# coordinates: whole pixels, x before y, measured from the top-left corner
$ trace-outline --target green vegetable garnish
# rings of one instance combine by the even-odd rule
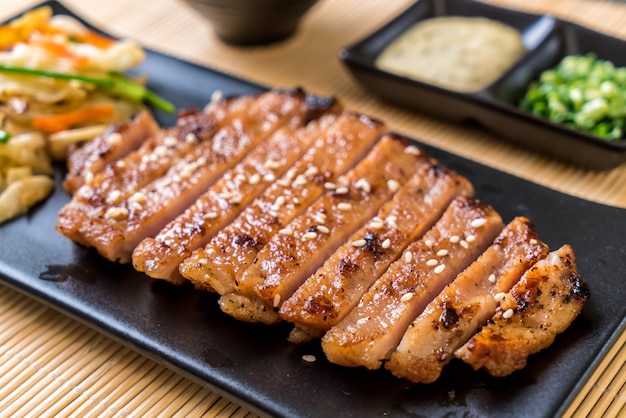
[[[40,76],[64,80],[75,80],[91,84],[120,97],[137,102],[144,102],[166,112],[171,113],[175,111],[175,106],[165,99],[159,96],[145,87],[118,73],[110,73],[108,77],[93,77],[67,73],[45,70],[2,64],[0,64],[0,72],[8,72],[25,75]]]
[[[0,143],[6,143],[11,139],[11,135],[7,132],[3,130],[0,130]]]
[[[566,56],[555,68],[544,71],[537,80],[532,82],[519,104],[521,108],[529,111],[536,115],[594,135],[610,141],[621,141],[624,137],[624,128],[626,120],[626,67],[616,67],[609,61],[598,59],[594,54]]]

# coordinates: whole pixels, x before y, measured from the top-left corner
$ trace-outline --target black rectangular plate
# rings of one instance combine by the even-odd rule
[[[56,190],[48,200],[25,216],[0,226],[0,278],[2,282],[73,317],[191,379],[263,415],[292,417],[445,416],[549,417],[560,414],[576,394],[613,342],[626,327],[623,280],[626,269],[626,210],[602,205],[565,195],[434,148],[423,147],[447,166],[466,176],[473,182],[479,198],[492,204],[507,221],[521,214],[533,220],[542,238],[553,248],[569,242],[577,252],[579,269],[590,285],[592,297],[582,314],[565,333],[561,334],[550,348],[532,357],[527,367],[507,378],[495,379],[472,371],[460,362],[452,362],[437,382],[429,385],[415,385],[392,377],[384,371],[373,372],[336,366],[326,361],[317,342],[299,346],[286,342],[289,327],[281,325],[271,327],[244,324],[224,315],[217,306],[215,295],[198,292],[188,286],[176,287],[149,279],[131,268],[107,262],[93,251],[78,246],[54,231],[57,212],[70,199],[60,186],[65,171],[56,170]],[[150,87],[182,107],[204,106],[216,88],[228,94],[259,92],[264,88],[150,50],[143,69],[150,74]],[[57,13],[72,13],[57,2],[49,2]],[[302,360],[303,354],[314,354],[318,360],[311,364]],[[159,122],[169,123],[168,117]]]
[[[516,107],[530,82],[544,70],[555,66],[566,55],[594,52],[599,58],[606,59],[618,66],[626,66],[626,58],[622,52],[626,47],[626,41],[621,40],[551,16],[520,12],[471,0],[418,0],[394,19],[364,39],[339,51],[339,57],[357,80],[370,91],[390,102],[443,118],[456,121],[475,121],[505,140],[563,160],[594,169],[607,169],[616,167],[626,161],[626,140],[614,142],[604,140],[533,115]],[[386,46],[414,24],[424,19],[442,16],[481,16],[505,23],[520,31],[526,52],[516,65],[483,90],[470,93],[457,92],[397,75],[378,69],[375,64],[376,59]]]

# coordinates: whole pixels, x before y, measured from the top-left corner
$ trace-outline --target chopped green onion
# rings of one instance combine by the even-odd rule
[[[0,143],[7,143],[11,138],[11,134],[3,130],[0,130]]]

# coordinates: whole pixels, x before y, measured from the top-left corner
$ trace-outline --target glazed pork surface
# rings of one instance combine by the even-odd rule
[[[506,376],[525,366],[529,356],[551,345],[557,335],[565,330],[579,314],[591,295],[589,288],[577,271],[573,249],[568,245],[564,245],[559,249],[554,251],[531,267],[504,297],[501,301],[494,316],[485,327],[456,351],[455,355],[477,370],[484,369],[493,376]]]
[[[497,303],[493,296],[509,290],[534,263],[545,257],[548,251],[547,246],[540,241],[530,221],[522,217],[518,217],[508,224],[486,251],[482,254],[435,298],[411,324],[385,367],[398,377],[406,378],[414,382],[431,383],[438,378],[444,366],[454,358],[454,351],[464,343],[495,314]]]
[[[491,206],[463,197],[457,197],[448,207],[439,221],[420,239],[409,245],[398,260],[380,277],[364,295],[354,309],[341,321],[327,332],[322,339],[322,347],[330,362],[348,366],[363,366],[369,369],[378,369],[396,347],[410,324],[436,295],[491,244],[504,226],[500,216]]]
[[[300,328],[310,327],[322,331],[326,331],[343,319],[377,278],[381,276],[391,263],[396,260],[409,244],[424,234],[441,216],[452,200],[457,196],[473,196],[473,188],[467,179],[433,161],[425,161],[422,167],[404,184],[392,181],[387,183],[387,187],[398,190],[391,200],[384,205],[374,218],[355,233],[312,275],[281,305],[280,312],[282,319],[294,323]],[[360,239],[365,239],[365,245],[359,247],[351,244]],[[299,334],[304,331],[306,336],[313,331],[295,330]]]

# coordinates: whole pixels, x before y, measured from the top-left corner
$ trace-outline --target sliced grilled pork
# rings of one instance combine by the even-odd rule
[[[524,274],[521,279],[503,298],[493,319],[460,348],[455,352],[456,356],[476,369],[484,369],[493,376],[506,376],[526,365],[528,356],[548,347],[559,333],[563,332],[579,314],[590,296],[589,288],[577,271],[574,252],[569,245],[565,245],[558,250],[552,252],[544,259],[539,261]]]
[[[336,114],[330,114],[317,121],[311,122],[307,127],[299,129],[299,125],[291,124],[282,128],[251,151],[241,163],[227,172],[206,192],[183,213],[167,225],[153,238],[147,238],[141,242],[133,252],[133,266],[153,278],[164,279],[179,285],[184,281],[178,270],[179,264],[197,248],[204,247],[217,232],[228,225],[247,205],[276,179],[283,175],[325,129],[337,119]]]
[[[316,273],[308,278],[280,308],[280,316],[285,320],[295,323],[298,328],[311,327],[324,331],[329,329],[345,317],[371,285],[405,249],[412,242],[423,235],[440,217],[451,201],[457,196],[473,196],[473,189],[468,180],[434,162],[426,163],[404,186],[392,181],[387,184],[393,190],[400,187],[393,199],[385,204],[374,219],[366,224],[332,255]],[[352,242],[365,238],[366,246],[355,247]],[[299,336],[302,330],[296,330]]]
[[[63,185],[70,194],[74,194],[84,183],[86,177],[92,177],[107,165],[121,159],[134,150],[140,147],[146,139],[156,134],[158,130],[158,125],[149,111],[141,111],[132,121],[111,125],[106,129],[104,133],[93,140],[88,142],[81,147],[71,152],[68,157],[68,173]]]
[[[271,307],[277,308],[313,273],[323,264],[325,260],[359,228],[374,216],[380,207],[393,196],[396,190],[387,186],[389,182],[400,184],[404,183],[420,168],[430,163],[424,153],[400,139],[392,136],[384,136],[367,156],[337,184],[337,188],[327,192],[301,215],[288,224],[280,233],[274,236],[258,254],[254,263],[247,269],[238,283],[237,290],[242,294],[260,298]],[[363,247],[372,243],[368,236],[357,236],[349,245]],[[406,152],[406,150],[418,150],[415,152]]]
[[[275,92],[263,95],[250,106],[244,117],[233,118],[210,139],[202,141],[182,158],[174,162],[165,174],[139,189],[133,189],[133,194],[126,198],[111,198],[99,206],[99,216],[93,216],[85,223],[84,213],[74,208],[82,203],[74,200],[64,207],[59,214],[58,230],[74,240],[94,247],[107,259],[124,263],[129,262],[133,250],[144,238],[156,235],[159,230],[188,207],[227,170],[239,162],[247,153],[279,127],[294,118],[300,121],[311,111],[305,104],[305,97],[300,91],[292,93]],[[128,196],[129,191],[125,188],[119,195]],[[81,226],[76,229],[74,221]]]
[[[491,244],[503,227],[501,218],[492,207],[464,197],[458,197],[452,202],[439,221],[420,239],[410,244],[402,255],[372,286],[365,294],[354,309],[341,321],[327,332],[322,339],[322,347],[330,362],[348,366],[364,366],[369,369],[377,369],[391,355],[410,324],[436,295]]]
[[[540,242],[534,229],[529,220],[519,216],[508,224],[488,249],[437,296],[411,324],[395,351],[385,365],[395,376],[409,379],[414,382],[431,383],[439,377],[442,369],[454,356],[454,351],[464,343],[496,313],[496,303],[494,296],[503,291],[508,291],[520,278],[524,272],[539,260],[545,257],[548,251],[547,246]]]
[[[339,176],[356,164],[387,129],[384,125],[367,117],[349,112],[344,112],[325,132],[321,133],[307,153],[282,177],[276,181],[249,205],[229,226],[221,230],[206,246],[195,251],[180,264],[180,273],[200,288],[215,291],[222,295],[234,291],[236,282],[243,272],[255,259],[259,250],[282,228],[305,209],[325,191],[325,185],[336,181]]]

